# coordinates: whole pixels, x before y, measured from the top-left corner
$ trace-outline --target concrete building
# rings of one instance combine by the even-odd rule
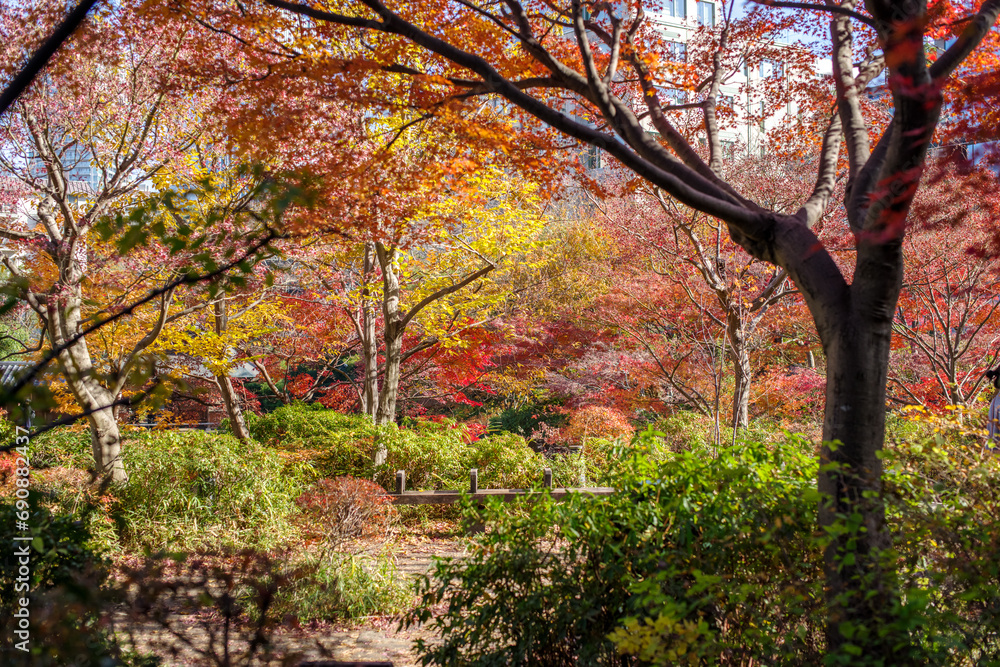
[[[801,111],[793,101],[776,108],[761,90],[764,80],[786,78],[785,63],[779,56],[739,67],[723,83],[717,103],[724,117],[720,121],[720,137],[726,152],[748,151],[759,154],[765,153],[767,133],[779,125],[800,118]],[[704,26],[715,27],[720,18],[721,4],[710,0],[664,0],[662,4],[649,18],[666,40],[672,58],[679,62],[687,61],[689,44],[695,32]],[[685,104],[699,101],[702,97],[693,92],[664,86],[660,90],[662,103],[667,104]],[[678,125],[696,128],[703,125],[703,116],[700,109],[670,112],[670,119]],[[602,159],[600,150],[590,147],[583,158],[587,167],[601,169]],[[818,60],[814,63],[817,76],[824,77],[833,73],[829,60]],[[785,49],[791,57],[793,50],[801,47],[778,43],[775,50],[779,53]],[[698,142],[704,147],[707,140],[702,129]]]

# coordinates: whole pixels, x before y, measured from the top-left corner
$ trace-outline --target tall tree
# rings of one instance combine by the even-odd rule
[[[22,245],[27,256],[40,262],[33,275],[24,274],[24,263],[6,258],[5,263],[20,287],[20,296],[42,320],[49,349],[58,351],[58,363],[69,386],[90,423],[97,471],[119,482],[124,480],[114,405],[137,359],[171,318],[172,290],[165,291],[157,301],[158,312],[145,331],[114,365],[107,383],[99,378],[87,339],[78,335],[88,316],[84,302],[85,284],[99,267],[92,256],[92,225],[101,218],[142,197],[141,189],[177,151],[189,144],[196,129],[186,123],[187,106],[165,92],[159,85],[179,44],[146,39],[135,15],[105,11],[73,39],[69,53],[63,54],[2,119],[3,145],[0,169],[20,181],[25,199],[34,208],[28,221],[0,230],[1,237]],[[5,43],[17,42],[17,16],[6,14],[2,27]]]
[[[597,147],[683,204],[725,221],[733,240],[754,257],[781,266],[802,293],[812,313],[828,362],[822,460],[819,488],[832,500],[822,506],[821,522],[829,527],[841,516],[859,513],[865,531],[832,539],[825,558],[829,608],[828,641],[834,651],[850,642],[872,655],[905,660],[894,636],[879,631],[898,604],[891,577],[883,572],[880,555],[889,543],[880,499],[887,371],[893,320],[903,272],[902,244],[907,216],[942,109],[942,92],[952,92],[952,76],[984,41],[994,50],[998,37],[991,29],[1000,10],[997,0],[970,7],[964,2],[943,3],[949,11],[929,13],[927,2],[853,2],[811,8],[828,14],[829,44],[837,108],[818,144],[816,188],[803,206],[792,215],[765,210],[724,180],[713,165],[723,146],[713,122],[718,90],[702,90],[700,99],[710,160],[706,162],[676,128],[659,88],[666,58],[662,40],[640,3],[624,4],[506,0],[500,3],[439,0],[395,3],[382,0],[361,0],[333,5],[264,0],[265,6],[240,4],[239,23],[252,23],[267,40],[281,39],[289,15],[309,17],[315,38],[300,49],[319,57],[325,46],[344,40],[363,40],[371,46],[364,60],[330,63],[349,95],[362,88],[386,105],[455,120],[456,128],[469,129],[461,114],[480,96],[499,96],[519,122],[512,134],[546,136],[545,126]],[[813,229],[830,203],[842,143],[847,151],[848,188],[843,201],[858,250],[850,283]],[[880,137],[874,137],[862,112],[861,93],[880,70],[888,69],[886,100],[891,100],[891,118]],[[954,44],[930,60],[924,46],[934,31],[954,34]],[[206,15],[195,9],[202,20],[223,21],[233,16]],[[724,66],[717,62],[708,76],[724,77]],[[266,5],[286,11],[286,16],[268,11]]]

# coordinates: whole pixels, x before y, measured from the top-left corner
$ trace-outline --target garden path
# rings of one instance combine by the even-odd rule
[[[396,667],[417,667],[418,661],[411,645],[418,638],[433,642],[433,634],[420,627],[399,630],[398,618],[373,617],[348,625],[336,625],[324,624],[278,629],[272,637],[275,655],[298,654],[301,660],[390,661]],[[448,534],[412,534],[395,541],[391,550],[396,559],[400,574],[410,581],[431,571],[433,557],[463,558],[466,552],[464,542]],[[157,651],[164,660],[163,664],[173,666],[210,664],[198,657],[197,652],[175,640],[170,639],[166,642],[177,655],[168,657]],[[152,646],[163,646],[166,633],[151,624],[134,628],[133,638],[139,650],[148,650]],[[208,644],[208,635],[200,626],[205,620],[192,617],[178,620],[187,627],[184,634],[193,645],[200,648]],[[246,643],[239,640],[231,641],[233,652],[237,654],[246,648]],[[278,660],[272,664],[283,664]]]

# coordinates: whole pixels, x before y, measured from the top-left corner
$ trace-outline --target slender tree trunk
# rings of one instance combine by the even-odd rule
[[[749,401],[752,378],[751,362],[739,313],[734,310],[730,310],[727,316],[727,335],[730,345],[730,359],[733,365],[734,377],[734,383],[731,422],[732,429],[747,428],[749,421]]]
[[[231,379],[228,375],[221,375],[216,377],[216,383],[220,391],[233,434],[236,438],[245,443],[250,441],[243,414],[238,401]],[[228,329],[228,303],[221,294],[214,304],[214,320],[216,334],[222,336]]]
[[[400,289],[396,266],[397,257],[395,248],[387,248],[377,243],[376,248],[378,260],[382,271],[383,289],[383,300],[385,373],[383,379],[375,422],[380,426],[395,422],[396,405],[400,372],[403,331],[402,316],[399,309]],[[380,441],[376,444],[375,461],[376,466],[384,464],[387,458],[387,446]]]
[[[371,293],[369,280],[374,269],[375,251],[374,243],[368,242],[365,246],[362,286],[361,340],[362,346],[362,358],[364,366],[364,378],[362,394],[362,411],[371,417],[373,421],[377,420],[379,399],[378,366],[375,303]]]

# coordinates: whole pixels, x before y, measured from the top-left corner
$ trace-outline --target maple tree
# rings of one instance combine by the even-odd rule
[[[310,254],[299,258],[303,268],[302,280],[314,284],[313,293],[337,306],[351,323],[360,353],[360,379],[355,383],[362,411],[380,425],[395,421],[403,362],[413,359],[418,373],[426,364],[433,349],[462,347],[468,335],[493,317],[492,308],[505,297],[488,278],[501,269],[507,259],[529,248],[542,221],[536,187],[507,177],[502,171],[494,167],[464,181],[464,189],[444,193],[426,192],[424,209],[407,221],[393,221],[397,234],[363,241],[332,242],[324,248],[310,248]]]
[[[280,42],[291,16],[307,17],[312,38],[301,48],[317,59],[327,57],[348,95],[360,90],[375,102],[453,121],[459,130],[468,130],[471,121],[461,117],[477,97],[491,95],[504,98],[512,136],[552,136],[548,128],[593,145],[686,206],[724,221],[734,242],[755,258],[781,266],[800,290],[812,314],[828,360],[824,432],[825,450],[818,484],[833,501],[823,506],[821,521],[830,526],[838,515],[859,512],[867,529],[856,540],[839,537],[828,547],[826,569],[830,610],[827,641],[834,650],[853,640],[874,656],[899,653],[878,631],[844,636],[842,629],[874,629],[893,607],[896,595],[883,577],[878,555],[888,544],[880,496],[886,387],[892,325],[903,272],[902,246],[906,220],[942,110],[943,95],[953,92],[953,75],[985,41],[979,62],[995,64],[996,34],[990,31],[1000,10],[995,0],[980,5],[868,2],[808,7],[826,18],[837,108],[817,140],[816,185],[806,202],[793,214],[771,211],[750,200],[720,174],[715,159],[723,150],[714,121],[718,88],[708,85],[699,98],[709,159],[706,163],[675,125],[657,85],[664,73],[663,41],[639,3],[533,2],[388,2],[369,0],[332,4],[267,0],[259,5],[240,3],[240,15],[212,13],[225,2],[192,11],[204,20],[252,24],[263,38],[247,35],[255,44]],[[850,283],[813,229],[831,203],[842,144],[847,152],[848,189],[842,200],[858,248]],[[892,103],[889,122],[872,130],[862,111],[861,93],[880,71],[887,70],[886,104]],[[343,60],[328,47],[363,37],[371,46],[364,59]],[[954,44],[929,59],[924,40],[937,34],[954,35]],[[717,82],[726,74],[717,58],[705,77]],[[839,557],[845,548],[851,550],[851,565]]]
[[[21,287],[20,298],[29,304],[42,322],[51,349],[61,348],[58,359],[66,379],[91,424],[97,470],[124,481],[114,404],[139,354],[155,337],[169,316],[168,294],[159,300],[159,310],[148,331],[119,360],[107,386],[97,378],[86,338],[72,340],[84,318],[84,283],[90,268],[89,234],[93,223],[139,192],[140,184],[152,176],[171,152],[191,141],[188,133],[173,125],[177,119],[161,113],[166,101],[154,84],[154,72],[170,56],[162,44],[140,46],[138,36],[112,14],[97,19],[102,28],[76,40],[75,62],[61,61],[2,117],[5,150],[2,160],[3,171],[21,181],[25,199],[34,202],[38,224],[16,228],[17,220],[11,220],[0,235],[27,248],[30,273],[24,263],[5,258],[5,265]],[[17,16],[4,15],[4,43],[19,45]],[[74,170],[97,171],[96,187],[74,180]],[[132,75],[131,82],[119,75],[126,72]]]
[[[683,207],[663,196],[662,192],[641,187],[637,193],[606,200],[604,217],[622,255],[612,261],[612,273],[635,256],[641,275],[620,279],[616,288],[627,301],[613,317],[627,334],[654,356],[664,381],[696,408],[708,415],[717,415],[719,373],[716,356],[726,354],[733,367],[731,424],[735,429],[748,425],[753,373],[752,354],[763,346],[758,327],[773,305],[795,293],[786,273],[759,262],[730,241],[722,222]],[[734,183],[752,183],[752,197],[760,206],[773,210],[792,210],[808,196],[808,183],[796,172],[796,164],[744,155],[740,158],[723,161],[722,169]],[[710,322],[723,330],[726,340],[722,350],[709,329],[695,336],[699,322]],[[672,360],[653,351],[653,339],[666,337],[674,351]],[[710,398],[697,386],[693,376],[713,376],[708,385],[717,396]],[[694,309],[689,315],[683,305],[662,303],[651,296],[658,291],[661,298],[680,299]],[[701,350],[688,352],[680,342],[685,336]]]
[[[982,253],[982,245],[988,236],[998,208],[994,177],[990,171],[976,169],[964,174],[959,166],[946,163],[917,197],[912,217],[914,230],[908,235],[904,247],[906,273],[894,324],[895,338],[890,377],[894,398],[902,403],[927,407],[965,406],[988,384],[984,372],[995,365],[1000,354],[997,343],[1000,338],[1000,303],[993,288],[998,267],[997,257]]]
[[[0,118],[3,146],[0,168],[16,187],[17,208],[4,219],[0,234],[14,248],[2,260],[11,276],[4,289],[32,309],[45,333],[46,345],[34,372],[39,374],[53,358],[91,430],[94,458],[99,475],[121,483],[127,476],[120,460],[119,406],[131,402],[125,387],[143,388],[153,371],[148,359],[150,348],[166,327],[207,304],[184,304],[179,288],[243,264],[274,235],[244,238],[242,252],[232,244],[231,233],[217,215],[207,223],[191,223],[176,202],[199,194],[175,191],[159,179],[167,167],[193,146],[200,131],[196,121],[205,100],[185,93],[172,66],[183,44],[183,31],[171,32],[162,40],[145,40],[148,25],[127,5],[97,13],[41,78]],[[9,49],[24,47],[22,17],[10,13],[0,25]],[[58,3],[43,3],[27,12],[50,10]]]

